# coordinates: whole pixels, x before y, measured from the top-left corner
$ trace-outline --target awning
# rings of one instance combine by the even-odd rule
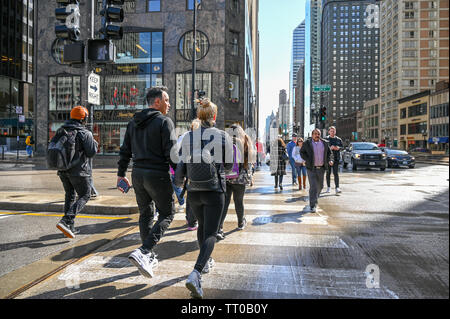
[[[429,138],[428,143],[449,143],[449,137],[431,137],[433,138]]]

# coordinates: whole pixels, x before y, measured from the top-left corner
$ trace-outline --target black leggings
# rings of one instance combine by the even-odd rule
[[[277,175],[273,176],[275,177],[275,186],[281,185],[283,180],[283,175]]]
[[[200,250],[194,269],[201,272],[211,256],[215,244],[217,239],[216,238],[220,223],[225,201],[225,193],[215,192],[188,192],[188,200],[190,203],[192,211],[197,219],[198,223],[197,237]]]
[[[235,184],[227,183],[227,190],[225,200],[224,210],[223,212],[219,229],[223,229],[224,220],[225,220],[230,202],[231,202],[231,196],[233,196],[233,200],[235,204],[235,208],[238,219],[238,224],[242,222],[244,217],[244,206],[243,202],[245,193],[245,184]]]

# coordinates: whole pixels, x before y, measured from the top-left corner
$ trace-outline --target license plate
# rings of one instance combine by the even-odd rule
[[[409,163],[407,161],[403,161],[403,165],[404,163],[405,165]]]
[[[369,165],[373,166],[377,164],[374,162],[369,162]]]

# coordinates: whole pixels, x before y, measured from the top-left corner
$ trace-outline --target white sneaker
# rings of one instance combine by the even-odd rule
[[[191,292],[191,296],[196,299],[202,299],[203,297],[203,292],[201,286],[201,275],[197,270],[193,270],[190,275],[189,275],[185,285],[190,291]]]
[[[311,208],[309,205],[305,207],[304,211],[306,212],[310,212],[315,213],[316,211],[316,207]]]
[[[331,189],[330,187],[327,187],[327,190],[323,193],[330,193]]]
[[[339,187],[336,188],[336,193],[341,193],[341,191]]]
[[[156,258],[157,256],[153,253],[145,254],[141,253],[143,252],[138,248],[129,255],[129,259],[138,269],[141,274],[142,275],[149,278],[153,278],[154,277],[153,268],[156,268],[158,264],[158,260]]]
[[[211,269],[215,266],[215,262],[213,258],[210,257],[208,260],[208,261],[202,271],[202,273],[209,273]]]

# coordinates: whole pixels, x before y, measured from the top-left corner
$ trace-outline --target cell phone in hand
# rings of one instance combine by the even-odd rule
[[[132,186],[129,186],[127,182],[123,179],[121,179],[117,185],[117,187],[121,188],[125,194],[126,193],[127,193],[131,187]]]

